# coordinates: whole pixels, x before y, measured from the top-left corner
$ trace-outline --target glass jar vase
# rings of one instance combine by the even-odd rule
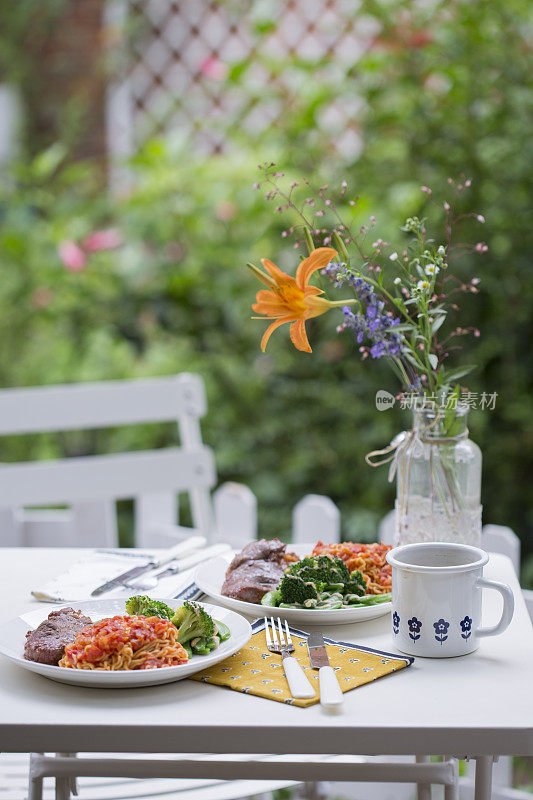
[[[482,507],[480,503],[482,458],[480,448],[468,438],[467,418],[469,406],[459,403],[455,409],[446,410],[423,407],[414,409],[413,429],[397,436],[396,480],[397,484],[395,544],[426,541],[461,542],[480,547]]]

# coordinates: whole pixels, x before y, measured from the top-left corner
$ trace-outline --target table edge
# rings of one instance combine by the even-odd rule
[[[397,728],[379,727],[355,729],[349,725],[316,729],[295,725],[253,729],[244,725],[231,727],[232,753],[305,754],[313,753],[347,755],[395,755],[452,753],[457,756],[470,755],[533,755],[533,727],[507,727],[489,730],[483,728],[453,727]],[[150,726],[150,736],[147,742],[146,729],[141,725],[96,725],[72,724],[60,726],[49,724],[27,725],[0,725],[0,751],[7,752],[53,751],[78,752],[227,753],[228,726],[189,727],[185,730],[176,730],[175,726]],[[471,749],[475,741],[475,750]]]

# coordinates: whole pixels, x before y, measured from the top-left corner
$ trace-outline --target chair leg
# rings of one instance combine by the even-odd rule
[[[56,778],[56,800],[70,800],[71,795],[78,795],[77,779],[75,775],[70,777],[66,777]],[[78,755],[75,753],[67,753],[61,752],[56,754],[56,756],[75,759]],[[59,782],[59,789],[58,786],[58,780]]]
[[[458,783],[459,777],[459,765],[458,760],[449,755],[445,755],[443,760],[452,762],[454,771],[454,783],[451,785],[444,785],[444,800],[459,800],[459,787]]]
[[[475,800],[491,800],[492,794],[492,774],[493,756],[480,756],[476,757],[475,784]]]
[[[42,754],[34,753],[30,754],[28,787],[28,800],[42,800],[43,796],[43,777],[35,777],[33,773],[32,767]]]
[[[459,800],[459,790],[457,783],[453,785],[445,785],[444,790],[444,800]]]
[[[67,777],[63,777],[57,776],[55,779],[55,800],[71,800],[70,783],[70,779]]]
[[[29,780],[28,793],[28,800],[42,800],[43,796],[43,778],[38,778],[32,779],[31,776]]]
[[[427,784],[419,783],[417,786],[417,800],[431,800],[431,784]],[[430,761],[430,757],[426,755],[416,755],[416,763],[426,763]]]
[[[297,795],[304,800],[324,800],[324,793],[322,790],[323,785],[316,782],[305,782],[297,791]]]

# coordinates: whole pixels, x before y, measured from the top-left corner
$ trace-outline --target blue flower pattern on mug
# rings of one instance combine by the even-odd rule
[[[442,618],[432,624],[435,630],[435,639],[442,644],[447,640],[448,636],[448,630],[451,624]]]
[[[422,622],[418,620],[414,615],[409,621],[408,619],[409,634],[410,638],[414,641],[418,640],[420,637],[420,631],[422,626]]]
[[[472,630],[472,619],[466,615],[460,623],[461,628],[462,632],[461,635],[463,639],[468,640],[471,634]]]
[[[393,624],[393,631],[396,636],[399,632],[400,618],[397,612],[398,611],[394,611],[392,620]]]

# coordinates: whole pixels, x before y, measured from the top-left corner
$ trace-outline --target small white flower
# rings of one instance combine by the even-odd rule
[[[439,245],[438,251],[437,251],[439,255],[445,255],[446,251],[445,247],[442,244],[440,247]]]
[[[430,287],[430,283],[426,280],[419,280],[417,284],[417,288],[421,291],[427,291]]]
[[[427,265],[426,264],[425,271],[426,275],[430,276],[437,275],[439,271],[439,267],[432,263],[431,263]]]
[[[396,286],[397,285],[401,283],[401,279],[400,277],[396,277],[393,282]]]
[[[398,256],[398,254],[397,252],[393,252],[389,257],[391,261],[393,261],[397,260]]]

